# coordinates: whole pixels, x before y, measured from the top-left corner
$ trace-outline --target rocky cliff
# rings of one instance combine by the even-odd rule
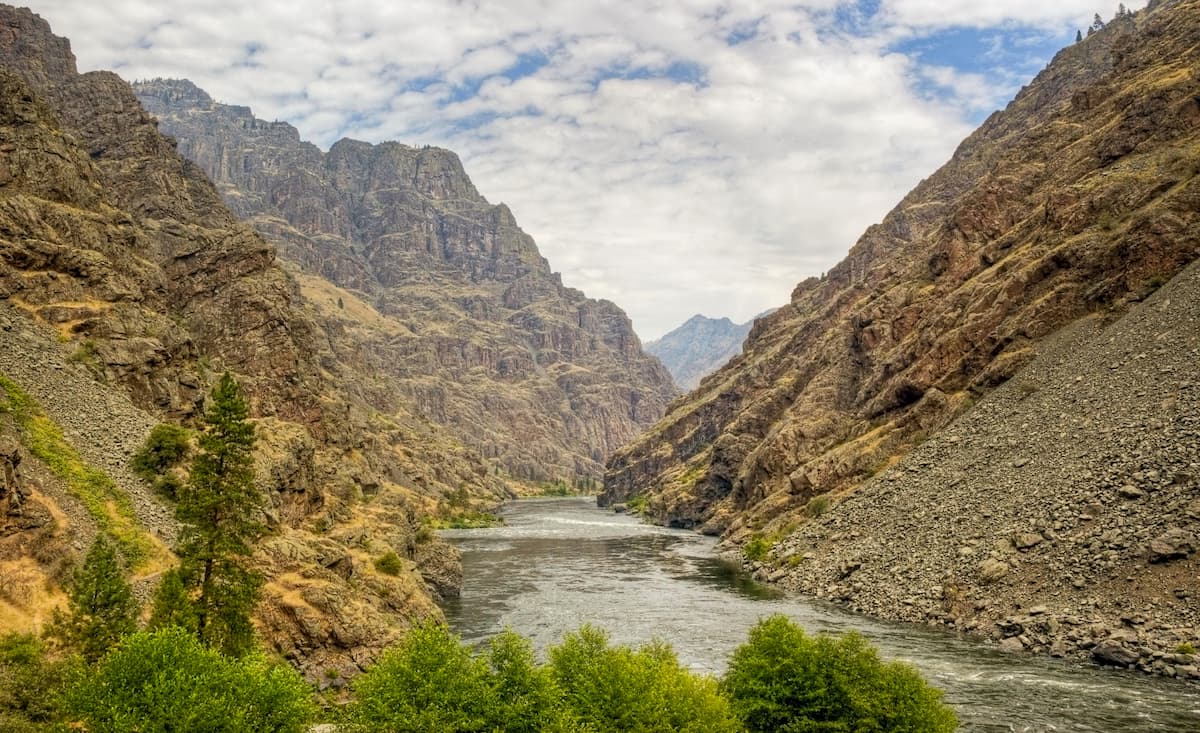
[[[1200,254],[1200,1],[1157,2],[1062,51],[1011,103],[962,143],[948,164],[917,186],[880,224],[870,228],[836,268],[797,285],[790,304],[754,324],[743,353],[670,408],[662,422],[609,460],[602,504],[643,494],[649,515],[657,521],[722,533],[735,544],[752,540],[758,557],[774,542],[800,544],[813,516],[866,517],[866,502],[852,499],[866,480],[889,468],[1031,362],[1049,335],[1083,318],[1116,318]],[[936,561],[925,559],[931,532],[950,532],[951,523],[927,521],[952,500],[969,501],[956,516],[980,539],[972,552],[987,554],[994,528],[979,518],[991,512],[1017,533],[1011,543],[1020,550],[1025,532],[1054,531],[1044,496],[1010,507],[1006,486],[975,465],[981,476],[960,491],[906,497],[904,483],[896,485],[896,501],[853,534],[827,533],[812,557],[835,557],[833,547],[857,541],[891,545],[916,571],[893,574],[876,553],[842,567],[846,579],[870,563],[899,602],[927,591],[911,580],[936,575]],[[1139,563],[1147,537],[1168,524],[1188,524],[1177,499],[1197,492],[1196,476],[1185,471],[1177,483],[1164,484],[1163,510],[1175,513],[1150,522],[1150,512],[1115,521],[1141,525],[1095,541],[1094,553],[1116,553],[1103,572],[1120,572],[1124,562]],[[1104,479],[1075,477],[1106,506],[1112,475]],[[1153,427],[1130,424],[1128,437],[1109,433],[1105,445],[1119,446],[1118,437],[1137,442]],[[910,617],[889,601],[863,607],[885,616]],[[1180,381],[1194,380],[1197,361],[1179,361]],[[1109,405],[1120,405],[1127,395],[1110,395]],[[1098,583],[1084,572],[1084,589]],[[1060,581],[1044,566],[1041,577]],[[1094,593],[1115,593],[1116,583]]]
[[[22,569],[20,584],[5,570],[4,625],[36,624],[47,598],[39,592],[60,577],[55,548],[82,545],[98,525],[118,528],[136,554],[138,576],[148,584],[170,559],[166,548],[175,530],[168,510],[127,470],[127,459],[156,421],[194,419],[213,378],[228,368],[247,389],[260,430],[259,482],[269,497],[274,535],[260,547],[259,560],[270,581],[258,621],[270,642],[314,672],[363,662],[413,620],[438,613],[431,596],[453,576],[454,552],[441,541],[418,543],[417,522],[454,501],[495,501],[510,494],[478,453],[424,418],[363,352],[357,329],[373,317],[369,306],[351,300],[355,318],[339,318],[276,262],[273,248],[228,210],[202,171],[176,151],[124,81],[109,72],[77,73],[69,44],[27,9],[0,6],[0,367],[0,438],[6,437],[4,466],[19,465],[22,478],[6,479],[0,561]],[[396,577],[375,572],[371,560],[390,550],[408,560]]]
[[[430,147],[416,148],[392,142],[374,145],[344,138],[325,152],[301,140],[295,127],[256,119],[248,108],[220,104],[189,82],[156,80],[135,85],[141,102],[179,142],[179,152],[197,163],[217,184],[226,202],[299,268],[299,279],[312,300],[344,304],[350,297],[370,308],[378,322],[361,329],[354,314],[346,314],[347,327],[359,326],[364,358],[414,401],[423,416],[451,429],[505,475],[527,481],[563,480],[577,484],[599,479],[608,453],[658,420],[676,390],[660,362],[645,355],[626,315],[611,302],[593,300],[563,285],[505,205],[492,205],[476,191],[453,152]]]
[[[646,351],[660,359],[670,372],[676,383],[685,390],[689,391],[698,387],[702,379],[723,365],[731,358],[740,353],[743,341],[750,331],[753,321],[737,325],[727,318],[713,319],[698,314],[659,339],[646,343]]]

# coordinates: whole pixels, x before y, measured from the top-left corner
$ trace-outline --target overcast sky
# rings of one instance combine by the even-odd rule
[[[113,69],[127,79],[188,77],[223,103],[250,105],[259,117],[289,121],[324,149],[341,137],[445,146],[458,152],[478,189],[493,202],[506,202],[567,284],[622,305],[644,339],[653,339],[697,313],[740,320],[786,302],[795,283],[836,264],[868,225],[879,220],[908,190],[946,161],[962,137],[1014,95],[1098,11],[1107,19],[1117,10],[1092,0],[857,0],[677,0],[607,1],[489,0],[329,0],[30,0],[31,7],[71,40],[81,70]]]

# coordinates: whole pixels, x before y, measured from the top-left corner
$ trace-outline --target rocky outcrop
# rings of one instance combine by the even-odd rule
[[[1198,83],[1191,71],[1197,53],[1194,3],[1176,2],[1110,24],[1105,31],[1066,49],[1002,112],[998,112],[960,146],[949,163],[917,187],[878,225],[871,227],[838,266],[797,286],[790,304],[756,322],[741,356],[672,407],[662,423],[612,457],[603,501],[619,501],[635,493],[648,494],[652,517],[736,534],[785,512],[800,510],[814,495],[850,488],[947,423],[979,396],[1014,375],[1046,335],[1090,312],[1120,308],[1200,254],[1197,218]]]
[[[780,539],[758,572],[800,592],[838,601],[877,616],[936,624],[1010,643],[1009,647],[1060,656],[1094,656],[1112,664],[1117,646],[1141,669],[1188,677],[1188,660],[1173,661],[1177,648],[1200,644],[1200,601],[1193,586],[1200,569],[1196,540],[1200,525],[1200,279],[1197,262],[1114,323],[1106,313],[1085,318],[1041,343],[1032,362],[964,415],[894,465]]]
[[[327,306],[354,298],[356,306],[369,309],[377,323],[359,332],[363,359],[411,398],[423,416],[454,431],[505,474],[524,481],[562,480],[577,483],[599,478],[607,454],[658,420],[675,391],[669,376],[658,361],[645,355],[626,315],[611,302],[593,300],[563,285],[505,205],[492,205],[477,192],[453,152],[436,148],[340,140],[327,153],[301,140],[295,127],[256,119],[248,108],[219,104],[188,81],[156,80],[135,85],[141,102],[179,142],[179,150],[205,170],[218,185],[226,202],[303,271],[313,299]],[[351,320],[331,308],[332,319]]]
[[[1195,316],[1189,309],[1161,322],[1147,337],[1163,336],[1132,352],[1108,354],[1094,341],[1093,366],[1114,364],[1109,391],[1086,392],[1087,380],[1108,373],[1078,362],[1070,379],[1056,377],[1052,384],[1020,371],[1068,324],[1116,318],[1200,255],[1200,2],[1159,2],[1066,49],[1004,109],[960,145],[950,162],[912,191],[879,225],[870,227],[845,259],[824,276],[797,285],[790,304],[754,324],[742,355],[675,404],[658,426],[610,459],[601,503],[644,495],[648,517],[723,535],[731,545],[756,537],[778,544],[764,575],[886,617],[937,621],[939,613],[961,619],[953,624],[1016,639],[1006,645],[1073,654],[1129,625],[1137,637],[1139,665],[1155,669],[1173,638],[1195,628],[1195,601],[1184,580],[1195,554],[1178,558],[1186,544],[1185,498],[1194,493],[1194,409],[1184,406],[1196,377]],[[994,412],[981,400],[1003,384],[1004,395],[1029,390],[1030,400],[1067,400],[1034,417],[1020,411]],[[1124,594],[1141,582],[1148,584],[1128,624],[1113,615]],[[955,472],[943,467],[951,454],[937,435],[975,447]],[[1161,354],[1176,371],[1158,372],[1159,349],[1175,338],[1186,351]],[[985,422],[946,428],[958,416]],[[995,626],[1014,614],[1038,619]],[[940,445],[948,452],[926,454],[924,445]],[[1112,423],[1094,413],[1114,410]]]
[[[494,502],[511,494],[476,452],[422,417],[386,374],[355,354],[367,347],[357,331],[305,296],[308,288],[276,263],[274,249],[230,212],[201,170],[178,153],[124,82],[108,72],[77,74],[68,44],[29,10],[0,6],[0,361],[7,376],[37,402],[82,458],[107,473],[130,502],[143,530],[171,540],[171,515],[127,469],[129,454],[157,420],[194,420],[213,378],[228,368],[247,389],[260,433],[259,474],[276,532],[261,546],[258,558],[269,579],[260,620],[270,642],[316,675],[322,666],[353,667],[370,657],[416,619],[439,614],[414,559],[418,519],[437,510],[451,493],[460,501]],[[370,559],[394,551],[407,563],[394,577],[376,574]],[[70,514],[67,498],[61,508],[73,538],[89,537],[88,513]],[[353,633],[329,633],[336,620],[352,618]],[[9,434],[28,444],[29,430],[15,424]],[[24,543],[25,556],[44,554],[46,545]],[[433,552],[452,554],[447,544],[435,541]],[[26,454],[21,468],[44,466]]]
[[[715,371],[741,352],[742,343],[753,325],[753,320],[742,324],[735,324],[727,318],[714,319],[700,315],[696,315],[659,339],[646,344],[646,351],[660,359],[670,372],[678,385],[685,390],[692,390],[698,387],[703,377]]]

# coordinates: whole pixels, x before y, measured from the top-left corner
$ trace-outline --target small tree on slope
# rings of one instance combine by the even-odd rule
[[[124,636],[136,630],[136,620],[139,609],[114,547],[100,534],[89,550],[82,565],[75,570],[68,584],[68,611],[56,610],[46,633],[65,647],[77,651],[90,662],[98,660]]]
[[[242,655],[253,647],[253,631],[250,619],[262,582],[261,576],[246,566],[252,543],[267,531],[261,519],[262,499],[254,483],[253,452],[255,441],[254,426],[248,422],[248,406],[238,383],[226,372],[214,387],[205,417],[206,428],[199,439],[199,451],[191,462],[189,479],[180,492],[175,514],[183,526],[178,552],[181,560],[180,579],[193,596],[194,614],[184,614],[198,637],[211,646],[229,654]]]

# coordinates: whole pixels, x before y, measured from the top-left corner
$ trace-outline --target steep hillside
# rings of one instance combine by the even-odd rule
[[[608,466],[603,504],[642,494],[648,499],[648,514],[657,521],[722,533],[734,542],[785,537],[827,505],[828,497],[850,496],[865,479],[884,470],[1029,363],[1046,336],[1085,316],[1120,314],[1200,254],[1200,1],[1153,2],[1148,11],[1113,21],[1106,29],[1064,50],[1006,107],[966,140],[944,167],[922,183],[854,246],[845,260],[823,277],[798,284],[790,304],[754,324],[743,353],[676,404],[652,430],[613,456]],[[874,527],[872,538],[891,541],[905,518],[894,512]],[[999,495],[978,497],[981,509],[1004,500]]]
[[[452,588],[455,553],[444,542],[416,543],[419,517],[449,508],[449,501],[494,501],[510,494],[474,452],[409,409],[406,399],[359,352],[353,329],[329,318],[275,262],[273,249],[228,210],[199,168],[179,155],[123,81],[109,72],[77,74],[68,43],[28,10],[0,6],[0,347],[5,375],[0,400],[0,430],[32,484],[6,488],[0,502],[39,503],[38,520],[5,540],[4,557],[51,581],[60,576],[53,549],[70,536],[79,544],[99,525],[120,522],[134,547],[139,536],[172,537],[170,513],[124,469],[129,453],[159,419],[190,420],[198,413],[211,380],[228,368],[247,388],[260,429],[259,483],[269,495],[274,533],[258,555],[270,580],[259,620],[269,641],[315,670],[360,663],[415,619],[438,613],[430,596]],[[41,597],[7,596],[22,607],[4,615],[16,625],[37,621]],[[375,573],[370,560],[392,549],[409,560],[399,577]],[[139,563],[149,583],[162,565]]]
[[[1060,53],[1009,105],[965,140],[949,162],[913,191],[826,276],[799,283],[788,306],[754,324],[743,353],[674,405],[653,429],[616,454],[608,466],[601,504],[642,494],[653,519],[722,534],[753,559],[762,575],[892,618],[934,620],[1009,639],[1005,646],[1066,654],[1091,648],[1097,660],[1192,675],[1188,659],[1174,660],[1172,640],[1195,636],[1195,506],[1194,406],[1187,402],[1198,371],[1194,282],[1180,287],[1175,304],[1084,341],[1045,341],[1070,323],[1085,330],[1119,317],[1200,255],[1200,0],[1176,0],[1124,18]],[[1059,354],[1028,372],[1020,372],[1042,350]],[[1009,409],[1003,401],[1016,395],[1040,408]],[[1003,384],[1002,397],[971,406]],[[931,436],[935,445],[904,457]]]
[[[1197,262],[1114,323],[1104,313],[1084,318],[1039,344],[1037,357],[1015,377],[898,463],[776,545],[759,568],[792,589],[841,601],[875,615],[941,624],[993,637],[1010,650],[1026,649],[1060,656],[1089,654],[1102,663],[1138,666],[1147,671],[1200,679],[1200,658],[1175,650],[1200,643],[1200,552],[1200,297],[1200,266]]]
[[[713,372],[741,351],[742,344],[754,321],[736,325],[727,318],[713,319],[698,314],[659,339],[646,344],[646,351],[660,359],[670,372],[679,386],[689,391],[698,387],[702,378]]]
[[[135,85],[142,103],[179,142],[180,152],[201,166],[217,184],[225,200],[302,272],[298,277],[309,299],[328,305],[353,297],[374,310],[379,322],[360,334],[365,358],[411,398],[425,417],[450,428],[507,474],[525,480],[598,481],[605,457],[658,419],[676,390],[660,362],[645,355],[626,315],[611,302],[592,300],[563,284],[504,205],[492,205],[476,191],[453,152],[435,148],[340,140],[327,153],[301,140],[295,127],[256,119],[248,108],[219,104],[188,81],[158,80]]]

